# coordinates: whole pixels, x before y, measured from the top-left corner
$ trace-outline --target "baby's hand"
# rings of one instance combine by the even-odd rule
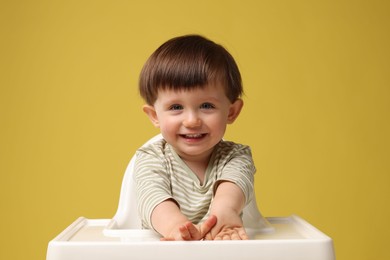
[[[245,229],[240,215],[233,211],[229,210],[226,210],[221,212],[216,212],[216,216],[218,219],[217,223],[205,237],[206,240],[247,240],[249,239]]]
[[[220,231],[214,238],[214,240],[247,240],[249,239],[244,227],[240,226],[235,227],[229,226],[224,226]]]
[[[179,226],[172,231],[168,237],[165,237],[160,240],[165,241],[185,240],[187,241],[194,240],[200,240],[204,238],[207,233],[214,227],[217,221],[216,217],[212,215],[206,220],[206,221],[199,225],[195,225],[189,221]]]

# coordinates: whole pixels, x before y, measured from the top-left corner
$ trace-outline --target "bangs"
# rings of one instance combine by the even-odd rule
[[[169,59],[166,57],[158,57],[162,59],[157,59],[155,68],[150,74],[149,82],[151,88],[156,88],[159,86],[163,89],[179,90],[180,89],[191,89],[197,87],[202,87],[210,83],[215,83],[220,81],[226,76],[223,70],[219,67],[223,64],[219,64],[213,59],[208,58],[206,55],[202,56],[198,55],[190,55],[194,53],[178,53],[178,55],[169,55]]]
[[[157,97],[158,91],[167,89],[172,90],[190,90],[196,88],[201,88],[210,84],[222,84],[229,99],[237,99],[237,95],[241,95],[242,90],[241,85],[241,78],[236,64],[231,56],[223,47],[201,37],[197,36],[183,38],[180,41],[175,38],[167,42],[158,48],[147,61],[141,72],[140,79],[140,92],[142,96],[148,104],[153,105]],[[238,94],[235,90],[232,97],[226,89],[237,88],[237,82],[239,86]],[[229,73],[232,70],[237,73]]]

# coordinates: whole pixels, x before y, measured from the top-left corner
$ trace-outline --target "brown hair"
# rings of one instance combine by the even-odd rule
[[[218,83],[222,84],[225,88],[226,95],[232,103],[241,96],[243,92],[241,76],[237,65],[230,53],[220,45],[213,42],[199,35],[187,35],[174,38],[169,40],[160,46],[150,57],[145,64],[141,72],[139,80],[139,90],[141,95],[148,105],[153,105],[157,98],[159,89],[165,89],[178,90],[183,89],[187,90],[199,87],[205,87],[207,84]]]

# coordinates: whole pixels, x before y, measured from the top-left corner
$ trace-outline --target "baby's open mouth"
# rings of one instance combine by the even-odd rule
[[[202,138],[207,134],[184,134],[180,136],[184,137],[182,138],[191,139],[198,139]]]

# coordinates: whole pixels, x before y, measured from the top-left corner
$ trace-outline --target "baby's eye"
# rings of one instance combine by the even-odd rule
[[[204,103],[199,107],[202,109],[212,109],[216,107],[212,104],[210,103]]]
[[[179,110],[183,109],[182,105],[176,104],[172,105],[169,107],[169,110]]]

